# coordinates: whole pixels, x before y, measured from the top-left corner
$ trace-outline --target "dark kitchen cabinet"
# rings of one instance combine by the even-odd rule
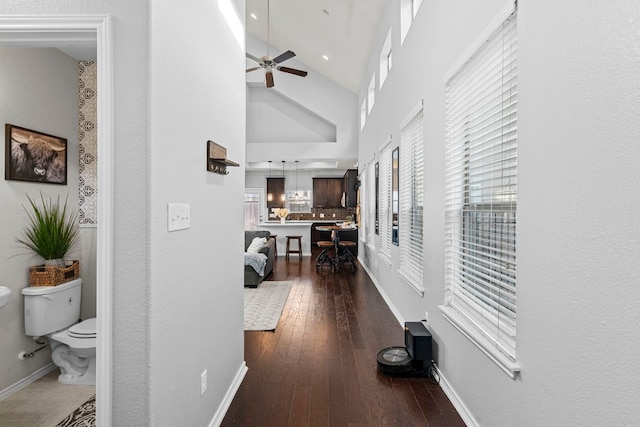
[[[313,208],[341,208],[341,201],[343,190],[343,178],[313,178]]]
[[[345,174],[343,180],[343,190],[345,194],[345,207],[357,207],[357,191],[358,173],[357,169],[349,169]]]
[[[285,193],[285,183],[284,178],[280,177],[281,178],[267,178],[267,208],[277,208],[285,206],[285,201],[283,200],[283,196]]]

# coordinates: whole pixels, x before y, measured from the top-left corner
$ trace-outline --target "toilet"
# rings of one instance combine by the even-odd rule
[[[95,385],[96,381],[96,318],[90,318],[78,323],[80,313],[81,291],[82,279],[76,279],[57,286],[28,287],[23,289],[24,301],[25,334],[34,338],[47,336],[50,344],[52,361],[60,368],[59,382],[63,384],[72,384]]]

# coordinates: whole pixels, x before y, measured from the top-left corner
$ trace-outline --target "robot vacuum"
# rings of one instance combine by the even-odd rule
[[[405,322],[405,347],[394,346],[386,348],[380,351],[377,356],[377,361],[378,367],[383,374],[398,376],[429,376],[429,369],[431,365],[432,347],[432,336],[422,322]]]

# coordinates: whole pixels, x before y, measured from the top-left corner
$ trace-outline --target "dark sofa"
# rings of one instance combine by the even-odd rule
[[[245,243],[244,248],[247,249],[255,237],[262,237],[267,238],[267,243],[258,251],[264,253],[267,257],[267,259],[264,276],[259,276],[252,266],[244,265],[244,286],[255,288],[272,272],[275,258],[275,239],[271,237],[270,232],[263,230],[245,230]]]

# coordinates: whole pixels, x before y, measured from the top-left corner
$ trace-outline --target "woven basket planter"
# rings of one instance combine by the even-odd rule
[[[39,266],[30,267],[29,272],[29,280],[30,286],[56,286],[75,279],[79,277],[79,260],[69,260],[66,267],[58,267],[41,265]]]

